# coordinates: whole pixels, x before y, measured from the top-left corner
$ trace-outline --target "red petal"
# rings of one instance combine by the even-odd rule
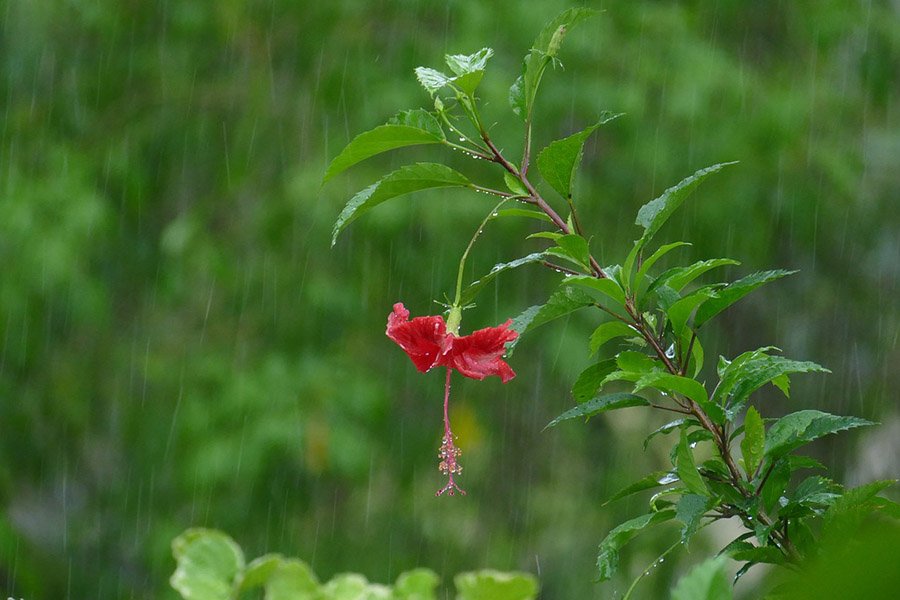
[[[446,324],[441,316],[435,316],[417,317],[409,321],[409,312],[402,303],[396,303],[393,308],[393,312],[388,316],[386,335],[400,346],[408,355],[420,372],[428,372],[438,361],[447,336],[446,331]]]
[[[487,328],[476,331],[469,335],[452,339],[452,344],[448,353],[441,363],[454,368],[467,377],[480,380],[491,375],[499,376],[504,384],[515,376],[515,372],[511,368],[502,358],[505,351],[505,344],[516,339],[518,335],[516,331],[508,329],[512,321],[510,320],[500,326]]]

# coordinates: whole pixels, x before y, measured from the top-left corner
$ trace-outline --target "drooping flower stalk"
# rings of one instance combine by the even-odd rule
[[[462,496],[467,493],[454,482],[454,475],[462,472],[462,467],[457,461],[462,452],[455,445],[448,414],[449,406],[450,384],[452,369],[448,367],[446,376],[443,412],[444,426],[444,433],[439,453],[440,462],[439,469],[443,474],[448,475],[448,482],[443,488],[436,492],[436,496],[440,496],[446,493],[452,496],[457,490]]]

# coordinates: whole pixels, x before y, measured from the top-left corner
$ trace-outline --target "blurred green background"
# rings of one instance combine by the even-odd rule
[[[437,149],[412,149],[365,163],[320,189],[323,168],[354,135],[384,122],[398,110],[431,105],[413,77],[414,66],[441,66],[443,54],[496,49],[481,91],[496,140],[514,157],[520,150],[519,132],[505,95],[534,36],[567,2],[196,0],[71,0],[64,2],[5,1],[2,9],[0,183],[0,589],[22,598],[169,598],[170,540],[187,526],[219,527],[234,536],[252,557],[271,550],[302,557],[324,578],[351,569],[383,583],[415,565],[433,568],[449,583],[454,572],[483,567],[527,570],[540,575],[546,599],[608,597],[627,586],[626,578],[599,587],[591,583],[597,544],[612,525],[643,510],[643,498],[600,509],[604,496],[667,460],[664,438],[643,453],[640,440],[659,423],[640,409],[541,433],[544,424],[570,405],[567,389],[588,358],[583,337],[598,315],[578,315],[525,337],[511,362],[519,376],[508,384],[455,380],[453,420],[463,448],[465,498],[436,498],[442,376],[420,374],[383,332],[392,303],[402,300],[414,314],[436,314],[435,300],[452,291],[458,257],[490,200],[472,193],[439,193],[395,201],[366,215],[329,250],[330,227],[347,198],[394,165],[443,158]],[[726,256],[743,261],[730,276],[776,267],[801,270],[730,309],[704,340],[709,358],[767,344],[832,368],[833,375],[798,377],[791,402],[760,393],[762,413],[775,416],[800,405],[881,420],[884,426],[818,443],[819,457],[850,483],[897,475],[900,302],[900,5],[893,1],[617,1],[589,3],[606,12],[575,30],[562,50],[565,67],[547,75],[537,106],[536,148],[594,122],[602,109],[628,113],[589,142],[579,183],[582,217],[604,264],[620,260],[636,232],[633,215],[639,206],[699,167],[727,160],[742,161],[701,188],[667,228],[665,238],[694,242],[673,261]],[[547,297],[554,277],[536,268],[503,276],[464,317],[463,331],[494,325]],[[534,223],[494,223],[472,258],[471,277],[541,246],[523,239]],[[700,539],[641,584],[648,597],[661,597],[675,576],[707,551]],[[630,545],[622,564],[633,577],[675,531]],[[453,166],[498,186],[499,173],[454,155]]]

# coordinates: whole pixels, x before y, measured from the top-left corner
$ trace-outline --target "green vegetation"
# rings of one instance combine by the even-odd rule
[[[272,552],[303,557],[324,580],[350,570],[380,582],[417,567],[431,568],[447,583],[457,573],[486,567],[535,572],[548,598],[592,597],[598,538],[642,510],[628,498],[599,511],[597,504],[667,458],[660,444],[640,453],[637,440],[666,421],[636,423],[626,411],[581,427],[540,428],[572,404],[568,388],[589,363],[583,340],[572,333],[599,324],[576,312],[568,327],[538,329],[509,359],[520,375],[512,383],[458,383],[454,423],[466,456],[466,500],[436,502],[439,384],[411,374],[408,362],[382,334],[385,316],[400,297],[419,314],[434,313],[431,300],[450,290],[465,241],[448,222],[472,231],[483,217],[483,196],[439,188],[422,201],[385,203],[343,233],[330,253],[331,226],[347,198],[399,164],[439,160],[439,143],[403,150],[397,165],[374,158],[320,187],[329,160],[359,132],[373,128],[399,107],[433,107],[412,72],[448,52],[475,52],[496,39],[491,76],[478,83],[492,134],[512,156],[522,152],[518,118],[508,119],[508,89],[522,71],[515,61],[545,21],[568,5],[404,2],[122,2],[81,0],[64,4],[14,2],[4,10],[1,60],[4,107],[0,144],[0,276],[1,579],[8,594],[24,598],[172,598],[170,541],[189,526],[228,530],[253,557]],[[534,131],[534,148],[596,124],[601,110],[626,113],[586,138],[584,161],[574,184],[584,201],[578,216],[604,237],[590,240],[601,260],[631,246],[635,210],[685,174],[726,159],[742,161],[711,178],[666,226],[666,239],[690,238],[694,246],[672,250],[691,262],[722,255],[741,259],[743,266],[717,265],[731,279],[775,265],[800,272],[736,304],[710,325],[704,343],[708,356],[737,356],[772,340],[791,355],[829,366],[833,375],[798,377],[791,396],[815,400],[803,407],[888,423],[895,418],[896,332],[900,329],[898,231],[900,19],[892,3],[733,3],[606,2],[604,16],[579,24],[565,40],[564,66],[533,103],[543,114]],[[534,269],[503,274],[504,293],[487,281],[467,320],[492,324],[543,301],[553,275]],[[469,258],[468,282],[499,262],[534,252],[536,220],[506,219]],[[896,473],[859,473],[854,444],[878,437],[872,428],[865,434],[824,438],[813,447],[817,459],[860,483]],[[640,588],[661,598],[705,546],[709,527],[691,541],[692,555],[664,561]],[[669,546],[669,538],[650,535],[619,559],[619,591]],[[770,423],[746,443],[745,454],[762,461],[772,436]],[[755,401],[762,416],[789,412],[774,388]],[[550,189],[574,185],[563,176]]]

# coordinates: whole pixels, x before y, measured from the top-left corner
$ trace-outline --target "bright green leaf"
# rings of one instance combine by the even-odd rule
[[[445,58],[446,63],[453,73],[458,76],[462,76],[471,73],[484,70],[487,62],[493,55],[493,50],[490,48],[483,48],[477,52],[469,55],[446,55]]]
[[[667,423],[650,433],[645,439],[643,443],[644,450],[646,450],[651,440],[658,435],[667,435],[676,429],[690,425],[695,426],[699,426],[699,422],[692,418],[680,418]]]
[[[546,425],[544,429],[552,428],[559,423],[568,420],[582,417],[587,419],[600,413],[618,409],[639,406],[645,406],[650,404],[647,400],[634,394],[620,392],[597,397],[575,407],[561,414]]]
[[[327,169],[323,179],[323,183],[352,166],[368,158],[387,151],[408,146],[439,143],[444,139],[442,135],[438,135],[430,125],[428,129],[402,124],[385,124],[358,135],[334,158]]]
[[[618,283],[614,279],[608,278],[599,278],[591,276],[573,276],[564,278],[560,285],[571,286],[575,285],[577,286],[589,288],[600,292],[620,305],[624,304],[625,297],[624,292]]]
[[[504,181],[510,191],[516,194],[524,197],[529,195],[526,189],[522,183],[518,178],[507,171],[504,171]],[[545,219],[549,220],[549,217],[545,213],[538,211],[532,211],[542,215]],[[521,211],[526,209],[517,209]],[[506,210],[512,210],[511,208]]]
[[[693,379],[663,372],[653,372],[645,375],[637,381],[635,391],[639,391],[646,388],[651,387],[670,393],[677,393],[687,397],[693,400],[702,406],[709,405],[706,390],[700,383]]]
[[[680,441],[677,447],[676,454],[676,468],[679,478],[688,490],[695,494],[703,496],[708,496],[709,492],[696,466],[688,438],[687,431],[682,428]]]
[[[529,218],[546,222],[551,222],[550,218],[543,212],[529,209],[510,208],[508,209],[502,209],[497,212],[497,217],[520,217]]]
[[[419,82],[428,93],[432,96],[438,91],[452,82],[454,78],[434,69],[425,67],[417,67],[414,71]]]
[[[668,509],[643,515],[629,520],[614,528],[604,539],[600,544],[597,560],[598,580],[603,581],[609,580],[617,571],[619,560],[619,552],[624,545],[647,527],[673,519],[676,511]]]
[[[767,383],[779,383],[778,387],[783,391],[788,390],[785,376],[795,373],[820,372],[829,373],[827,369],[813,362],[792,360],[779,356],[766,355],[766,349],[760,349],[741,355],[722,369],[721,380],[712,400],[718,404],[726,406],[733,412],[740,410],[752,393]]]
[[[532,600],[537,597],[539,586],[537,579],[529,573],[517,572],[508,573],[491,570],[482,570],[477,572],[460,573],[454,579],[458,595],[456,600]]]
[[[397,600],[435,600],[436,596],[435,591],[440,582],[440,578],[431,570],[423,568],[420,568],[402,573],[397,579],[394,585],[394,595]]]
[[[674,333],[680,336],[685,330],[686,325],[691,316],[697,308],[712,298],[716,298],[716,292],[713,286],[708,286],[700,289],[674,302],[666,311]]]
[[[689,573],[680,579],[673,590],[671,600],[729,600],[733,598],[732,588],[727,571],[727,559],[723,555],[705,561],[692,569]]]
[[[417,164],[405,166],[389,174],[374,184],[357,193],[345,206],[334,225],[332,237],[332,246],[334,245],[340,232],[363,213],[383,202],[412,192],[435,188],[456,187],[465,187],[472,185],[465,176],[446,166],[434,163],[417,163]]]
[[[230,537],[219,531],[195,528],[186,531],[172,541],[172,550],[177,566],[170,579],[170,585],[186,600],[229,600],[233,597],[237,584],[245,565],[244,557],[240,548]]]
[[[876,423],[858,417],[838,416],[815,410],[803,410],[783,416],[771,426],[768,432],[765,447],[765,455],[770,460],[776,459],[807,443],[830,434],[857,427],[873,425]]]
[[[589,263],[590,253],[587,240],[581,236],[576,234],[567,234],[561,236],[556,239],[556,243],[566,256],[570,257],[574,261],[588,268]],[[551,252],[555,249],[550,248]]]
[[[763,421],[759,413],[752,405],[746,412],[744,423],[744,437],[741,443],[741,449],[748,477],[752,478],[762,458],[765,445],[765,430]]]
[[[634,281],[634,287],[638,289],[646,275],[655,263],[670,251],[683,246],[690,246],[691,244],[687,242],[680,242],[680,241],[661,246],[649,257],[643,261],[638,271]]]
[[[765,283],[773,281],[796,272],[783,270],[770,270],[772,271],[757,272],[734,282],[718,290],[716,297],[705,303],[697,312],[695,319],[695,326],[699,327],[710,319]]]
[[[319,585],[315,575],[305,562],[295,559],[283,559],[276,570],[271,574],[265,586],[266,591],[265,600],[319,600]]]

